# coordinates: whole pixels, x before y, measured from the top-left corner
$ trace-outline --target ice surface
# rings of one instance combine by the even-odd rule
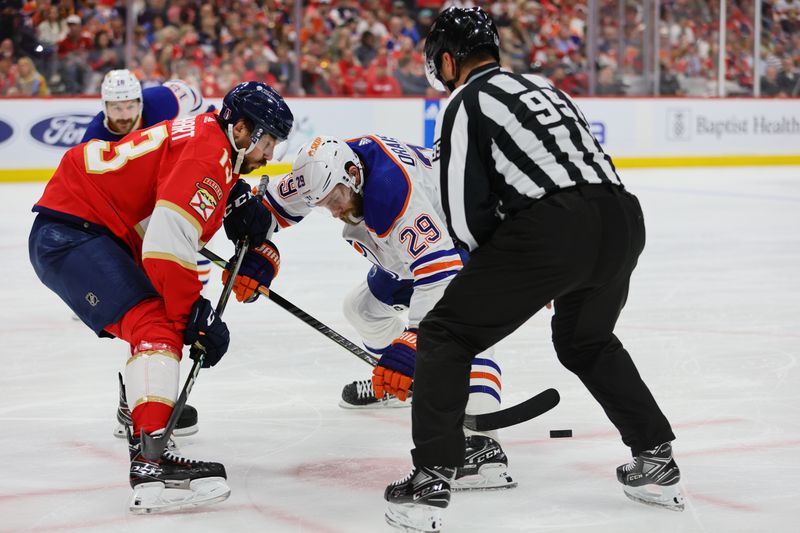
[[[625,498],[613,470],[630,458],[613,427],[577,379],[558,364],[549,340],[549,312],[544,310],[497,348],[504,379],[504,405],[514,404],[549,386],[561,391],[562,404],[540,418],[501,433],[518,489],[455,495],[444,524],[447,532],[798,532],[800,489],[800,368],[800,167],[688,169],[622,171],[623,181],[642,199],[649,239],[617,331],[676,430],[675,454],[682,471],[687,510],[679,514],[638,505]],[[199,409],[200,433],[180,440],[186,456],[224,462],[233,492],[229,500],[207,509],[172,515],[136,516],[128,514],[127,450],[123,442],[112,437],[117,396],[116,374],[125,363],[125,346],[118,341],[97,340],[35,276],[27,259],[26,240],[33,216],[29,211],[44,184],[0,184],[4,207],[0,213],[0,347],[0,531],[72,532],[363,532],[390,531],[383,518],[383,487],[406,474],[410,465],[410,410],[371,412],[343,410],[336,405],[343,384],[369,376],[368,366],[272,303],[263,300],[247,306],[232,302],[225,314],[234,340],[219,367],[202,371],[189,401]],[[366,275],[369,264],[339,238],[339,222],[317,213],[302,224],[277,236],[283,261],[275,291],[354,341],[358,339],[339,311],[344,294]],[[573,429],[572,439],[548,439],[549,429]],[[231,252],[222,235],[209,246],[225,257]]]

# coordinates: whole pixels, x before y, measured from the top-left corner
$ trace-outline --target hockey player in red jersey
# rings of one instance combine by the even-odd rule
[[[103,108],[87,127],[81,142],[97,139],[112,142],[120,141],[124,136],[136,130],[149,128],[163,121],[192,117],[206,111],[212,111],[214,106],[207,108],[200,93],[181,80],[170,80],[159,86],[142,90],[140,82],[132,72],[126,69],[108,71],[101,84],[101,96]],[[198,432],[198,412],[193,406],[186,404],[173,431],[173,436],[185,436]],[[131,417],[124,391],[124,386],[121,382],[119,406],[116,415],[117,423],[113,435],[119,438],[126,438],[126,427],[130,425]],[[199,278],[205,289],[209,280],[210,262],[199,255],[197,261]],[[78,321],[77,314],[72,316]]]
[[[130,481],[134,491],[130,506],[132,512],[161,512],[222,501],[230,495],[223,464],[187,460],[169,446],[158,461],[149,461],[140,454],[140,434],[158,434],[165,426],[177,397],[182,346],[199,343],[205,351],[204,366],[214,366],[229,348],[229,329],[200,294],[195,252],[224,224],[227,237],[235,241],[248,236],[253,247],[263,244],[272,221],[270,212],[255,198],[239,175],[251,172],[271,159],[276,144],[288,137],[294,118],[280,95],[265,84],[246,81],[226,94],[219,116],[212,113],[162,123],[131,133],[115,144],[97,139],[69,149],[33,210],[38,213],[29,238],[30,259],[39,278],[65,302],[100,337],[118,337],[129,343],[131,352],[125,371],[132,421]],[[183,489],[179,498],[170,498],[163,488]]]

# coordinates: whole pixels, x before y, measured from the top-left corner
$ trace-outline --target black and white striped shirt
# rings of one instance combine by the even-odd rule
[[[535,75],[519,75],[501,69],[498,64],[494,63],[473,70],[465,84],[453,92],[437,118],[433,159],[439,163],[442,203],[450,233],[459,244],[473,250],[488,240],[505,215],[529,205],[532,201],[557,190],[584,184],[621,183],[610,157],[605,154],[591,133],[588,122],[569,96],[552,86],[546,78]]]

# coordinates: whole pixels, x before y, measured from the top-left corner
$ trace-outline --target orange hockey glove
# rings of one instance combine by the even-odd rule
[[[402,401],[406,400],[413,381],[414,370],[415,366],[417,333],[415,329],[406,329],[401,336],[394,340],[390,346],[382,355],[373,371],[373,387],[376,398],[383,398],[384,393],[393,394]]]
[[[255,301],[260,294],[258,290],[260,286],[269,287],[272,281],[278,274],[280,263],[280,255],[278,250],[272,242],[267,241],[257,247],[249,250],[244,257],[238,274],[234,282],[233,291],[238,301],[248,303]],[[226,284],[229,274],[229,270],[225,269],[222,273],[222,281]],[[228,262],[230,266],[235,261],[235,257]]]

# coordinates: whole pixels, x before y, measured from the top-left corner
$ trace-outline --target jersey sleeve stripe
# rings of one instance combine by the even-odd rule
[[[162,199],[157,202],[155,208],[163,207],[178,214],[187,221],[192,224],[197,233],[197,239],[204,232],[201,225],[195,217],[190,214],[180,206],[172,202]]]
[[[196,272],[197,268],[196,264],[198,244],[198,224],[195,219],[179,207],[164,201],[159,201],[150,218],[141,246],[142,258],[163,259],[179,264],[184,267]]]
[[[366,344],[364,344],[365,348],[370,352],[377,355],[383,355],[383,354],[389,347],[390,346],[386,346],[382,348],[375,348],[371,347]]]
[[[282,228],[286,228],[292,225],[284,218],[278,213],[274,206],[269,203],[270,202],[263,201],[263,203],[267,209],[271,212],[278,224]]]
[[[491,381],[497,385],[498,389],[502,389],[501,383],[498,377],[491,373],[485,372],[476,372],[474,371],[470,373],[470,380],[479,379],[485,379]]]
[[[277,216],[280,222],[281,217],[286,224],[286,226],[281,224],[282,228],[289,225],[298,223],[303,220],[304,216],[294,216],[288,213],[274,198],[269,191],[265,191],[264,201],[265,205]]]
[[[493,396],[499,403],[501,400],[499,393],[491,387],[487,386],[475,385],[477,386],[470,386],[469,390],[470,394],[475,393],[484,393]]]
[[[454,249],[436,251],[429,254],[427,254],[411,263],[409,269],[413,271],[423,264],[445,257],[456,255],[456,256],[460,256],[459,252],[453,248]]]
[[[455,267],[463,268],[463,264],[460,259],[455,259],[457,260],[444,262],[436,263],[420,268],[414,271],[414,276],[417,277],[424,275]]]
[[[188,270],[197,271],[196,263],[186,261],[172,254],[164,252],[154,252],[145,252],[142,256],[143,261],[148,259],[169,261],[177,264]]]
[[[491,368],[495,370],[498,375],[502,375],[500,367],[493,361],[489,359],[483,358],[477,358],[477,357],[472,360],[472,365],[473,367],[477,365],[483,365]]]
[[[437,282],[457,274],[461,270],[448,270],[450,271],[439,272],[419,280],[414,281],[413,287],[417,287]]]

